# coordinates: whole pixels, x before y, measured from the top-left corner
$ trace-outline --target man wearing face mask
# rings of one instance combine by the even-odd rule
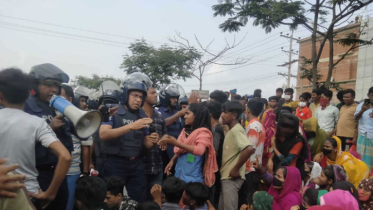
[[[318,123],[321,129],[328,133],[329,136],[331,137],[335,130],[339,117],[339,112],[338,108],[334,107],[335,106],[330,105],[330,100],[332,99],[333,93],[331,90],[325,89],[321,95],[320,102],[320,107],[318,107],[316,113],[316,117],[318,121]]]
[[[299,102],[295,101],[293,101],[293,97],[294,91],[292,88],[286,88],[285,91],[285,95],[284,100],[285,98],[285,104],[284,102],[283,106],[287,106],[293,108],[291,109],[296,110],[299,105]]]

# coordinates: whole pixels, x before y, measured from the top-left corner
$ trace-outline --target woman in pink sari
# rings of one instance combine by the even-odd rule
[[[170,170],[176,162],[175,172],[175,176],[188,183],[191,182],[198,182],[205,183],[209,188],[215,183],[215,173],[218,169],[215,150],[213,146],[213,139],[211,129],[210,115],[208,109],[202,104],[198,103],[194,103],[189,105],[184,116],[185,120],[185,127],[182,131],[177,140],[173,137],[168,135],[164,135],[158,144],[162,146],[165,145],[173,145],[175,155],[166,167],[165,169],[165,173],[170,174]]]
[[[359,210],[359,206],[357,200],[353,197],[349,191],[339,190],[334,190],[320,197],[320,205],[331,205],[341,207],[345,210]]]
[[[279,167],[276,172],[269,190],[268,193],[273,196],[273,202],[272,206],[273,210],[290,210],[294,206],[300,206],[302,203],[302,196],[300,192],[302,185],[301,176],[299,170],[295,167]]]

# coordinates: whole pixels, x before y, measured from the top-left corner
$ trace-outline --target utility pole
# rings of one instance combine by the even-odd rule
[[[288,64],[288,68],[287,83],[287,87],[290,87],[290,80],[292,76],[291,73],[291,67],[292,63],[296,62],[297,60],[296,61],[292,61],[292,54],[297,55],[297,53],[294,53],[292,48],[292,44],[293,40],[298,40],[299,42],[299,39],[293,38],[293,32],[292,30],[291,35],[289,38],[288,33],[286,36],[281,34],[280,36],[287,38],[291,39],[290,40],[290,44],[289,51],[281,50],[284,52],[290,53],[289,54],[289,62],[285,64]],[[281,66],[283,66],[282,64]]]

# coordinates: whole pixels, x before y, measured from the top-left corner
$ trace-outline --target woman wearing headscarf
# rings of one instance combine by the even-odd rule
[[[347,177],[346,172],[343,167],[336,165],[329,165],[323,169],[321,174],[315,179],[311,181],[318,185],[319,185],[319,189],[326,190],[330,191],[329,190],[332,186],[333,184],[337,182],[346,181]]]
[[[294,167],[279,167],[276,171],[273,177],[272,183],[268,192],[268,194],[273,195],[273,199],[272,210],[290,210],[292,206],[296,206],[296,205],[300,206],[302,203],[302,196],[300,192],[301,186],[301,178],[300,173],[298,169]]]
[[[372,210],[373,208],[373,180],[369,179],[363,179],[359,185],[358,190],[359,199],[361,204],[362,210]]]
[[[242,205],[240,209],[241,210],[272,210],[273,198],[273,196],[269,195],[267,192],[263,191],[258,191],[254,193],[253,198],[253,205],[247,206],[249,205]]]
[[[337,182],[333,184],[329,191],[338,190],[336,189],[343,190],[350,192],[353,197],[355,198],[359,205],[359,209],[361,209],[361,203],[360,205],[359,195],[357,190],[353,184],[347,181],[340,181],[342,182]]]
[[[165,173],[170,174],[170,170],[176,160],[175,176],[188,183],[191,182],[200,182],[205,184],[210,187],[215,183],[215,177],[214,173],[218,170],[215,151],[213,145],[213,139],[211,131],[210,115],[207,106],[206,108],[203,104],[195,103],[189,105],[185,113],[185,127],[182,131],[177,140],[171,136],[165,134],[160,141],[158,145],[173,145],[175,155],[167,166],[166,165]]]
[[[318,185],[313,182],[309,182],[312,180],[317,179],[318,176],[321,175],[322,171],[322,169],[320,165],[316,162],[307,162],[305,166],[307,167],[305,169],[306,175],[304,179],[303,178],[304,184],[303,192],[308,189],[311,188],[318,189],[319,187]]]
[[[312,117],[307,120],[303,121],[303,127],[310,147],[312,159],[317,154],[322,152],[322,148],[324,141],[328,138],[329,138],[328,134],[319,127],[318,123],[316,118]],[[313,160],[317,162],[319,161]]]
[[[324,142],[322,150],[323,154],[323,158],[321,160],[320,164],[323,168],[329,165],[337,165],[342,166],[345,170],[347,174],[348,179],[347,181],[351,182],[356,188],[363,178],[368,178],[369,170],[367,166],[364,162],[359,160],[352,155],[348,152],[341,152],[341,141],[338,137],[334,136],[331,138],[327,138]]]
[[[350,192],[338,189],[328,193],[320,197],[320,205],[332,205],[341,207],[346,210],[359,210],[359,206],[357,201],[356,200],[351,194]]]
[[[282,166],[290,166],[298,168],[303,178],[304,176],[304,165],[305,161],[308,157],[308,150],[307,143],[303,137],[299,132],[299,122],[298,118],[291,114],[286,113],[282,114],[280,113],[281,116],[277,125],[276,138],[271,142],[273,150],[271,157],[268,162],[268,170],[270,171],[275,170]]]

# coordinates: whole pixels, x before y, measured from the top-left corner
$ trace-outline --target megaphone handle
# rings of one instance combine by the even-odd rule
[[[103,105],[100,111],[103,117],[103,122],[109,122],[110,113],[109,112],[109,108],[105,105]]]

